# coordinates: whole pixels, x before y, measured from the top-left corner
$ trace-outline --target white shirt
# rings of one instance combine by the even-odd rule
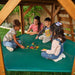
[[[61,46],[59,43],[61,43],[59,41],[55,40],[53,40],[52,43],[51,50],[46,50],[46,53],[51,54],[53,54],[57,56],[60,52]],[[61,39],[60,38],[60,40],[61,40]],[[63,43],[62,42],[62,44],[63,44]]]
[[[12,30],[11,28],[9,32],[6,32],[8,33],[4,36],[3,41],[9,41],[13,40],[13,35],[17,34],[16,33],[15,29],[13,27]]]

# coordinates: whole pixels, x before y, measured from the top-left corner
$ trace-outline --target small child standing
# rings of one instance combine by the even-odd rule
[[[8,33],[4,36],[3,40],[3,44],[10,52],[14,51],[14,49],[18,46],[23,49],[25,48],[22,44],[21,46],[21,42],[18,37],[17,39],[16,36],[16,31],[19,31],[21,25],[19,21],[20,20],[15,19],[13,22],[13,28],[9,30],[11,31],[7,32]]]
[[[64,32],[62,27],[62,23],[58,22],[53,24],[52,24],[50,28],[50,29],[52,33],[52,43],[51,50],[48,50],[44,49],[40,51],[42,51],[41,56],[47,59],[53,59],[51,60],[56,59],[63,53],[64,50],[63,45],[66,39],[65,38]]]
[[[49,17],[45,18],[44,22],[45,20],[45,25],[41,31],[39,33],[36,38],[36,40],[39,36],[40,41],[41,39],[43,43],[46,43],[50,41],[51,39],[50,40],[51,36],[50,31],[51,19]],[[44,33],[42,32],[46,32]],[[42,34],[43,33],[43,35],[40,34]],[[41,35],[41,36],[40,36],[40,35]]]

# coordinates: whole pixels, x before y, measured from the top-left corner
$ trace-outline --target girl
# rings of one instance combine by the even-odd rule
[[[34,35],[34,34],[38,34],[41,29],[42,31],[43,25],[40,21],[40,17],[39,16],[35,16],[34,19],[34,23],[30,25],[29,30],[28,28],[27,34]],[[31,32],[29,31],[33,30],[33,32]]]
[[[58,22],[53,24],[50,26],[50,29],[52,33],[52,43],[51,50],[48,50],[44,49],[40,51],[42,51],[41,56],[47,59],[53,59],[51,60],[56,59],[63,53],[64,50],[63,45],[63,43],[64,43],[66,39],[65,38],[64,32],[62,27],[62,23]]]
[[[18,46],[23,49],[26,48],[21,44],[21,40],[18,39],[20,38],[16,38],[16,33],[17,35],[16,31],[19,31],[21,24],[19,21],[20,20],[15,19],[13,22],[13,28],[8,31],[10,32],[6,32],[8,33],[4,36],[3,40],[3,44],[7,49],[8,50],[11,52],[15,50],[14,49]]]

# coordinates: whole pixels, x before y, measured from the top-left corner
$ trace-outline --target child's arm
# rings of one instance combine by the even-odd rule
[[[36,37],[37,40],[39,36],[44,32],[46,27],[44,27],[39,33]]]
[[[29,32],[31,31],[30,27],[27,32],[27,34],[34,35],[34,34],[38,34],[38,32]]]
[[[14,42],[21,48],[24,49],[25,47],[23,45],[19,44],[16,38],[16,35],[13,35]]]
[[[55,40],[53,40],[51,48],[51,50],[46,50],[46,53],[51,54],[55,54],[57,50],[58,46],[60,49],[59,44],[59,42]]]

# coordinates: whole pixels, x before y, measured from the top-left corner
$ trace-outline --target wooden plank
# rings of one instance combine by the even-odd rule
[[[45,7],[47,6],[41,5],[44,10],[51,16],[51,12]]]
[[[72,40],[72,37],[68,36],[66,36],[67,39]]]
[[[70,20],[70,18],[66,17],[59,17],[60,21],[65,21],[69,22]]]
[[[13,10],[20,2],[22,0],[8,0],[8,1],[1,11],[0,12],[0,26],[3,22],[7,17]]]
[[[70,75],[75,75],[75,58],[74,56],[74,61],[72,69],[72,74]]]
[[[65,30],[64,29],[64,33],[71,34],[71,31]]]
[[[41,3],[34,3],[33,6],[39,6],[44,5],[42,6],[46,5],[44,6],[48,5],[49,6],[53,4],[49,4]],[[32,3],[31,3],[26,3],[21,5],[28,6],[32,5]]]
[[[20,5],[20,15],[21,27],[21,34],[24,34],[24,18],[23,9],[23,5]]]
[[[2,49],[1,42],[1,37],[0,39],[0,75],[5,75],[5,70],[3,57]]]
[[[30,7],[24,12],[24,16],[30,11],[33,6],[34,5],[30,5]]]
[[[59,14],[69,14],[65,11],[67,10],[61,10],[60,9]]]
[[[72,26],[67,24],[63,24],[63,28],[72,28]]]
[[[75,20],[75,4],[71,1],[73,0],[57,0],[65,9],[71,17]]]
[[[56,11],[53,13],[53,17],[55,17],[61,8],[61,6],[58,6]]]

